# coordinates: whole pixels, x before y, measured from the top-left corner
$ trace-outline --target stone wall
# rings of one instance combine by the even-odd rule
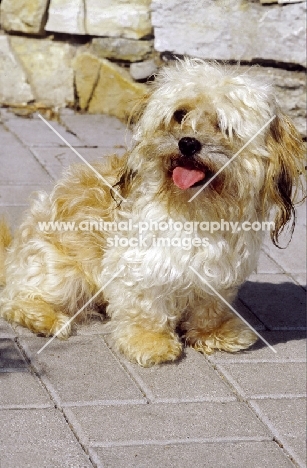
[[[195,55],[201,58],[211,59],[251,61],[259,59],[273,62],[290,63],[306,67],[306,30],[305,26],[306,14],[306,3],[295,3],[279,5],[263,4],[257,1],[223,0],[208,0],[204,2],[197,0],[184,1],[180,0],[152,0],[152,22],[155,32],[155,47],[157,51],[175,51],[179,54]],[[199,8],[199,3],[207,3],[205,8]]]
[[[295,118],[300,130],[304,134],[305,102],[304,75],[303,71],[306,66],[305,41],[305,23],[306,3],[296,0],[154,0],[0,0],[0,105],[30,108],[53,108],[70,107],[92,113],[108,113],[125,120],[136,102],[147,90],[144,81],[155,73],[160,64],[176,55],[185,55],[247,64],[258,63],[266,66],[253,72],[271,75],[283,107]]]
[[[132,78],[141,79],[153,74],[157,70],[153,58],[153,40],[150,13],[150,0],[2,0],[0,7],[0,23],[2,30],[0,34],[0,105],[32,108],[54,108],[69,107],[95,113],[108,113],[125,120],[130,113],[135,102],[147,92],[146,86],[137,82]]]

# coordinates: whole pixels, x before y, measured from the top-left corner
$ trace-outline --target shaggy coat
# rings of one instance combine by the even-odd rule
[[[148,96],[141,107],[135,129],[132,149],[123,157],[111,156],[94,165],[95,170],[80,164],[69,168],[50,194],[42,192],[37,195],[9,247],[9,235],[6,226],[2,224],[0,238],[3,248],[8,250],[3,275],[6,284],[0,298],[1,316],[39,333],[67,338],[71,331],[71,318],[99,291],[95,299],[77,318],[98,306],[105,306],[116,347],[131,360],[145,366],[178,359],[182,351],[183,342],[207,354],[216,349],[234,352],[251,346],[257,338],[253,331],[228,309],[221,297],[228,302],[233,301],[239,287],[256,267],[263,231],[250,229],[204,231],[201,223],[250,223],[276,220],[271,233],[272,241],[276,244],[285,225],[294,219],[294,204],[300,185],[300,175],[303,170],[303,145],[300,137],[290,121],[278,108],[270,87],[260,79],[235,72],[223,66],[187,58],[163,69],[158,75]],[[77,228],[72,230],[42,230],[39,223],[50,222],[73,222]],[[93,229],[103,221],[118,229]]]

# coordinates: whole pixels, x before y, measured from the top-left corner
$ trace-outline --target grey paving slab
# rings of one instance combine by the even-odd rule
[[[26,206],[22,205],[20,206],[0,206],[0,218],[4,217],[11,227],[13,231],[19,226],[22,220],[24,214],[27,208]]]
[[[31,338],[21,337],[20,341],[32,363],[57,402],[62,405],[95,404],[108,404],[113,403],[118,404],[129,403],[146,403],[146,400],[137,386],[108,349],[102,337],[93,335],[89,337],[72,336],[67,341],[53,340],[40,354],[36,353],[49,339],[35,337]]]
[[[258,275],[252,275],[246,283],[241,288],[239,292],[239,297],[265,325],[269,330],[299,330],[306,329],[306,295],[305,291],[291,280],[288,276],[279,274],[260,274]]]
[[[54,409],[25,409],[21,410],[1,410],[0,436],[1,456],[1,468],[45,468],[49,467],[56,468],[89,468],[93,466],[88,457],[83,451],[62,415]]]
[[[1,107],[0,110],[0,122],[4,122],[3,123],[14,118],[19,118],[21,117],[17,114],[16,113],[14,108],[9,108]],[[17,111],[18,113],[18,110]]]
[[[271,259],[269,257],[263,250],[261,250],[257,266],[257,273],[268,273],[272,274],[277,273],[283,273],[283,271],[281,267],[275,262]]]
[[[97,316],[91,317],[87,322],[75,324],[74,332],[75,332],[77,336],[99,335],[110,334],[110,320],[102,313]]]
[[[292,274],[293,279],[306,290],[307,279],[306,274],[307,273],[299,273],[297,274]]]
[[[18,348],[13,340],[8,338],[0,338],[0,372],[7,372],[20,371],[25,370],[28,366],[26,362],[22,356]]]
[[[8,322],[1,318],[0,319],[0,338],[14,338],[16,335],[16,333]],[[0,295],[1,293],[1,288],[0,290]],[[1,213],[0,215],[1,217]]]
[[[31,184],[48,184],[50,181],[50,176],[36,160],[29,150],[24,147],[14,136],[1,125],[0,126],[0,139],[1,143],[0,150],[0,178],[1,184],[24,184],[22,183]]]
[[[78,114],[73,115],[61,114],[61,120],[64,125],[73,132],[88,146],[97,146],[104,147],[116,146],[119,148],[125,148],[129,146],[131,138],[131,133],[124,124],[114,117],[110,117],[105,115],[76,115]]]
[[[296,205],[296,225],[301,225],[306,227],[307,211],[307,202],[305,199],[304,203],[299,204],[301,205]]]
[[[49,128],[45,122],[40,119],[36,119],[17,117],[16,116],[5,121],[5,126],[21,140],[27,147],[44,146],[65,146],[65,143]],[[47,121],[66,141],[73,146],[82,146],[81,141],[76,136],[69,132],[61,125],[55,121]]]
[[[245,398],[254,398],[295,397],[304,396],[306,392],[306,364],[291,362],[287,363],[275,362],[271,363],[267,362],[241,363],[236,364],[232,363],[227,364],[217,365],[218,368],[237,390],[239,394]]]
[[[223,352],[218,352],[208,357],[209,360],[215,362],[232,362],[236,363],[241,362],[306,362],[306,331],[276,331],[270,332],[266,331],[262,331],[261,334],[271,346],[275,349],[276,353],[275,353],[259,339],[257,343],[248,350],[235,354]]]
[[[100,446],[165,443],[212,441],[253,440],[270,440],[271,436],[267,430],[243,403],[235,402],[219,403],[209,402],[201,403],[154,404],[144,405],[106,406],[64,408],[65,414],[83,443],[95,446]]]
[[[36,336],[34,333],[27,328],[22,326],[15,323],[12,323],[12,327],[16,337],[29,337],[34,338],[32,337]]]
[[[273,442],[235,442],[233,443],[199,443],[160,445],[150,445],[118,447],[91,448],[90,452],[98,468],[199,468],[292,468],[295,466],[283,452],[277,444]]]
[[[284,271],[291,273],[302,273],[306,272],[306,227],[302,224],[297,224],[294,232],[293,237],[290,243],[286,249],[279,249],[272,246],[269,240],[265,240],[263,249],[270,257],[282,267]]]
[[[60,178],[64,170],[73,164],[85,164],[82,159],[83,158],[89,163],[100,161],[105,157],[115,153],[120,155],[124,153],[124,148],[103,147],[93,148],[81,147],[76,149],[81,158],[68,147],[56,148],[40,147],[42,148],[32,148],[32,152],[40,162],[52,176],[56,181]]]
[[[254,328],[258,331],[261,331],[265,329],[264,325],[263,324],[251,310],[244,304],[242,302],[238,296],[232,303],[232,306],[236,311],[239,317],[241,317],[247,321],[250,326]]]
[[[5,122],[5,120],[6,120],[13,117],[14,114],[13,114],[9,108],[2,108],[1,106],[0,111],[0,122]]]
[[[306,400],[302,398],[297,399],[259,400],[250,402],[252,408],[256,410],[263,422],[267,425],[278,440],[302,468],[306,468]]]
[[[307,464],[306,449],[306,434],[303,434],[303,435],[296,437],[287,438],[283,439],[285,448],[294,459],[298,464],[301,468],[306,468]]]
[[[36,377],[29,372],[20,373],[12,372],[10,373],[0,373],[0,410],[8,408],[14,409],[19,408],[45,408],[54,406],[47,392]]]
[[[167,402],[171,403],[198,401],[230,401],[236,399],[235,395],[212,368],[206,359],[203,355],[191,349],[186,349],[184,358],[174,363],[148,368],[144,368],[130,363],[123,358],[125,365],[143,390],[147,397],[154,402]]]
[[[25,185],[0,185],[0,206],[28,206],[30,202],[30,197],[34,196],[34,192],[43,191],[49,192],[52,188],[53,184],[49,183],[44,185],[37,184]]]

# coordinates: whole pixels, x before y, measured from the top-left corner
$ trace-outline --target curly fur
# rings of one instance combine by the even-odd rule
[[[26,326],[35,332],[53,335],[124,265],[125,269],[112,280],[95,301],[95,305],[106,304],[106,312],[111,318],[112,332],[117,348],[133,361],[145,366],[176,359],[182,353],[182,341],[177,331],[181,329],[185,343],[206,354],[218,349],[233,352],[249,347],[258,337],[222,303],[191,270],[190,265],[229,302],[233,300],[239,287],[255,268],[262,239],[262,231],[206,233],[208,245],[187,250],[172,246],[156,246],[153,241],[154,235],[163,237],[170,236],[179,242],[183,236],[202,237],[203,232],[143,232],[144,246],[114,246],[108,237],[131,238],[139,236],[138,225],[145,220],[157,221],[170,220],[174,222],[235,220],[239,222],[268,220],[271,209],[275,211],[275,228],[272,232],[272,239],[276,244],[285,225],[293,220],[295,198],[300,187],[300,174],[303,169],[303,147],[300,137],[290,121],[278,108],[270,87],[258,78],[232,71],[226,67],[194,59],[185,59],[165,68],[159,73],[143,106],[135,128],[133,148],[122,158],[111,156],[94,167],[127,200],[124,204],[88,166],[78,165],[69,168],[50,195],[41,192],[33,202],[8,251],[5,270],[6,285],[0,299],[1,315],[8,320]],[[173,172],[176,167],[186,167],[214,174],[275,114],[274,120],[193,200],[188,202],[198,188],[192,186],[184,190],[174,183]],[[64,231],[43,232],[38,229],[38,221],[89,221],[101,219],[118,222],[132,220],[133,229],[114,233],[99,231]],[[184,156],[179,148],[182,137],[198,141],[196,155]],[[69,325],[59,333],[59,338],[67,338],[71,330]]]

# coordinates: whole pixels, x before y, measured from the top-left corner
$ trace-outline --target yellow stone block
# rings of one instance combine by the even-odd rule
[[[74,62],[76,85],[80,106],[83,109],[87,109],[89,113],[97,114],[102,113],[114,116],[122,120],[127,121],[133,109],[147,93],[148,89],[146,85],[134,82],[126,70],[104,59],[99,59],[88,53],[83,53],[78,56]]]
[[[75,53],[75,48],[67,43],[40,39],[33,39],[15,36],[10,37],[11,48],[19,60],[28,77],[36,101],[48,106],[57,107],[65,107],[74,103],[74,96],[72,60]]]
[[[95,57],[87,53],[83,54],[77,55],[73,63],[73,65],[75,72],[75,83],[77,91],[79,101],[79,105],[82,110],[86,109],[92,96],[93,91],[98,80],[101,66],[100,60]]]

